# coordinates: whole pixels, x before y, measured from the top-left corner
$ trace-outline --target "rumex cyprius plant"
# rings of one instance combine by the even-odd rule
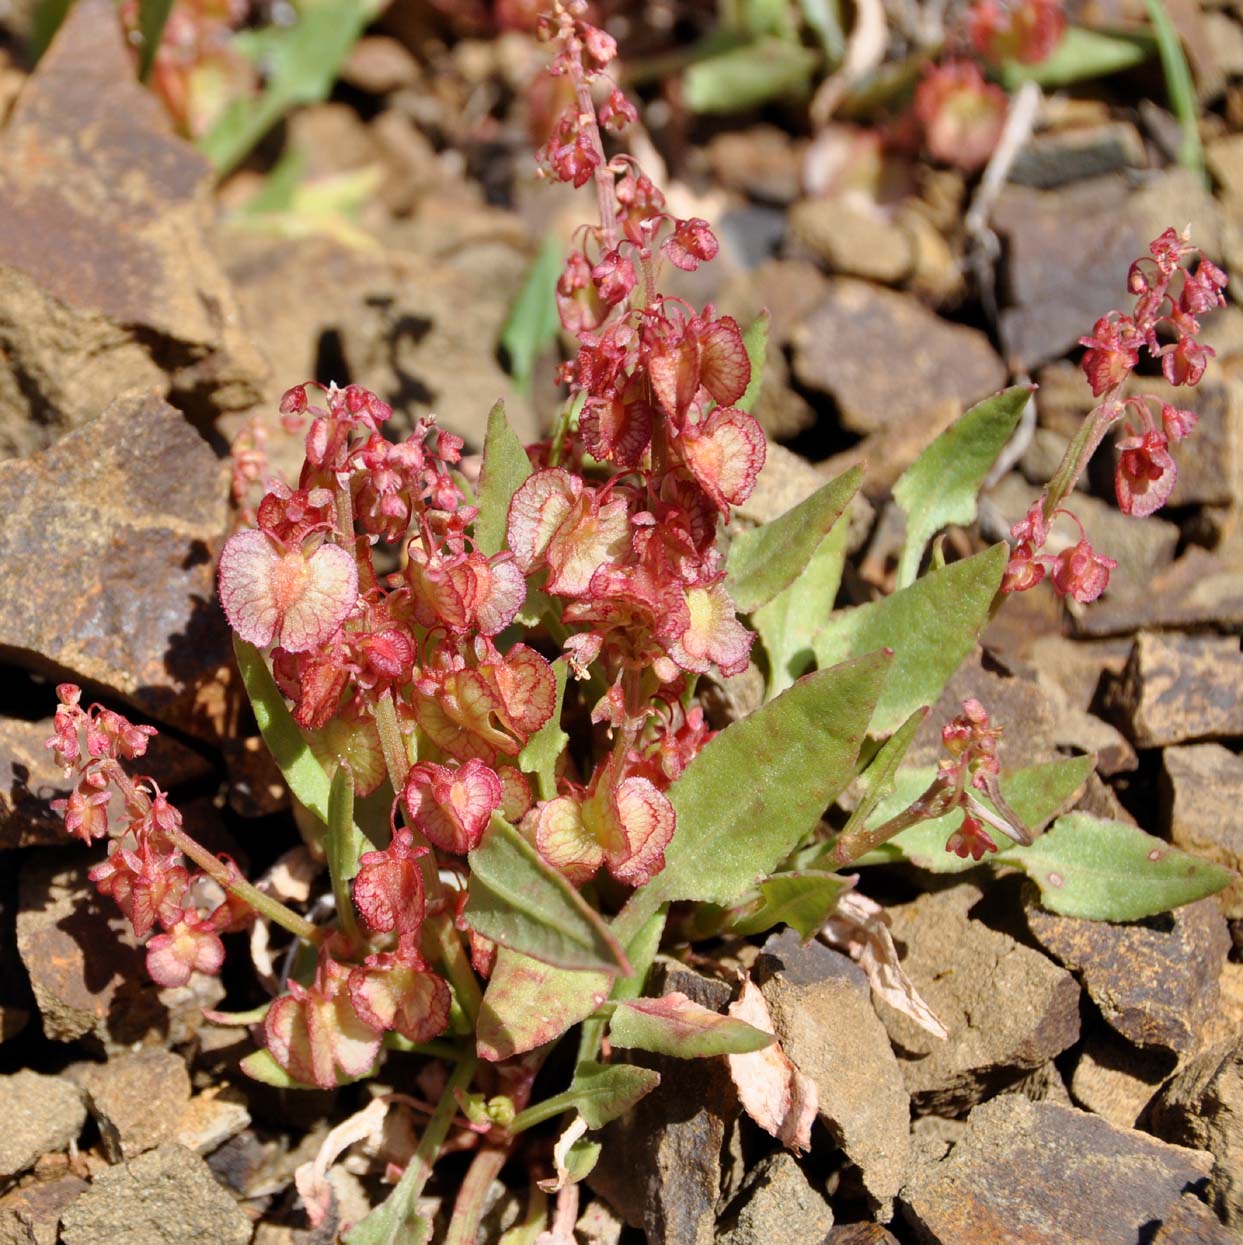
[[[155,784],[127,773],[152,733],[63,689],[52,747],[78,782],[64,809],[69,831],[111,849],[92,877],[147,937],[152,976],[168,985],[220,968],[223,934],[254,920],[284,928],[296,943],[273,1000],[253,1014],[215,1019],[255,1025],[261,1047],[243,1066],[272,1084],[328,1087],[372,1073],[388,1050],[412,1051],[441,1064],[443,1092],[391,1197],[345,1236],[351,1244],[427,1239],[415,1205],[448,1138],[475,1156],[452,1213],[450,1240],[473,1240],[488,1183],[516,1151],[567,1202],[600,1151],[585,1135],[628,1109],[660,1080],[624,1057],[632,1047],[693,1059],[726,1055],[753,1117],[791,1147],[808,1146],[814,1094],[785,1057],[751,1060],[774,1041],[754,987],[723,1017],[678,994],[640,997],[671,913],[678,939],[757,934],[781,922],[852,950],[888,997],[943,1034],[901,974],[881,918],[842,869],[900,857],[942,871],[988,859],[1029,872],[1057,911],[1131,918],[1209,892],[1226,879],[1128,826],[1073,818],[1035,834],[1072,801],[1091,767],[1087,757],[1003,773],[996,750],[999,729],[975,700],[942,729],[946,758],[930,773],[901,763],[918,727],[1000,598],[1011,551],[1004,544],[950,565],[924,551],[941,526],[972,521],[976,491],[1030,396],[1024,387],[988,399],[932,445],[894,488],[909,528],[894,594],[832,616],[858,469],[845,473],[770,525],[742,531],[735,520],[765,461],[764,437],[748,410],[765,331],[660,293],[661,263],[692,269],[716,255],[717,240],[704,220],[675,218],[630,155],[608,153],[603,134],[633,121],[633,108],[606,78],[616,47],[574,4],[557,4],[542,26],[575,97],[539,158],[548,177],[595,189],[599,220],[582,231],[556,291],[562,323],[578,346],[561,374],[571,394],[551,438],[523,450],[498,407],[491,413],[477,492],[460,473],[461,441],[425,418],[400,442],[385,436],[392,410],[363,387],[297,385],[281,401],[284,426],[305,436],[305,459],[296,486],[274,479],[220,556],[220,595],[257,721],[298,802],[321,822],[333,917],[318,923],[258,890],[192,840]],[[769,682],[766,704],[717,732],[708,726],[697,681],[746,669],[759,634]],[[234,465],[237,499],[264,474],[261,438],[251,435]],[[565,1116],[552,1161],[527,1130]],[[773,1072],[787,1079],[784,1114],[754,1084]],[[555,1044],[578,1026],[578,1054],[565,1068]],[[300,1186],[314,1216],[327,1209],[314,1182]],[[1126,878],[1141,870],[1147,885],[1131,895]]]

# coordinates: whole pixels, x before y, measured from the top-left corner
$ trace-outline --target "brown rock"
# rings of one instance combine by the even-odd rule
[[[389,36],[371,35],[358,39],[341,69],[341,80],[370,94],[381,95],[416,84],[420,75],[418,63],[408,49],[399,41]]]
[[[253,1224],[234,1200],[213,1178],[204,1160],[183,1147],[168,1143],[97,1175],[90,1189],[68,1208],[62,1218],[63,1245],[113,1245],[120,1240],[130,1245],[249,1245]]]
[[[1222,1222],[1202,1200],[1192,1194],[1184,1194],[1177,1204],[1157,1229],[1151,1239],[1153,1245],[1238,1245],[1238,1234]]]
[[[1238,813],[1243,804],[1243,760],[1217,742],[1164,749],[1162,756],[1164,771],[1161,797],[1163,830],[1180,848],[1240,872],[1243,868],[1243,828]],[[1243,879],[1238,879],[1215,897],[1227,917],[1243,918]]]
[[[1131,262],[1147,252],[1148,244],[1176,219],[1192,225],[1193,238],[1215,256],[1220,247],[1220,226],[1215,203],[1192,172],[1173,168],[1152,178],[1137,190],[1122,176],[1096,177],[1048,192],[1010,185],[1001,193],[993,212],[993,223],[1007,244],[1008,282],[1015,305],[1002,312],[1001,338],[1015,370],[1029,370],[1066,352],[1107,310],[1127,304],[1126,277]],[[1092,264],[1083,264],[1084,255],[1092,255]]]
[[[1143,1112],[1175,1066],[1175,1056],[1160,1050],[1143,1050],[1121,1042],[1110,1031],[1092,1033],[1084,1044],[1070,1081],[1070,1090],[1076,1105],[1101,1115],[1117,1126],[1125,1128],[1137,1127]]]
[[[1192,394],[1152,377],[1136,378],[1133,388],[1177,407],[1188,407],[1199,416],[1193,439],[1178,456],[1178,478],[1167,503],[1171,508],[1198,505],[1233,505],[1243,498],[1243,381],[1211,368]]]
[[[1146,162],[1144,144],[1138,130],[1128,122],[1120,121],[1053,131],[1029,138],[1009,170],[1008,182],[1040,189],[1048,189],[1130,168],[1142,168]]]
[[[1116,1128],[1098,1116],[1049,1103],[1032,1103],[1019,1095],[1005,1095],[977,1107],[970,1116],[968,1131],[946,1158],[919,1171],[903,1193],[904,1213],[924,1238],[942,1245],[994,1245],[1001,1241],[1020,1241],[1025,1245],[1136,1245],[1146,1225],[1160,1221],[1175,1209],[1184,1191],[1202,1181],[1212,1163],[1211,1155],[1164,1144],[1142,1133]]]
[[[78,1176],[68,1174],[19,1187],[0,1198],[0,1245],[56,1245],[59,1237],[59,1221],[64,1210],[90,1186]]]
[[[1151,1109],[1147,1126],[1156,1134],[1171,1141],[1211,1151],[1215,1162],[1209,1181],[1209,1199],[1223,1219],[1237,1231],[1243,1228],[1243,1040],[1236,1035],[1229,1043],[1218,1046],[1196,1057],[1167,1084]]]
[[[216,1005],[225,993],[218,980],[195,973],[185,988],[160,990],[146,976],[144,951],[135,943],[130,926],[112,901],[99,896],[85,874],[100,853],[53,849],[32,849],[21,857],[16,942],[40,1011],[46,1036],[55,1041],[72,1041],[90,1034],[109,1045],[126,1046],[145,1041],[185,1042],[202,1022],[202,1008]]]
[[[661,1072],[663,1082],[624,1117],[610,1124],[601,1135],[605,1149],[588,1182],[632,1227],[642,1227],[653,1245],[712,1245],[721,1179],[721,1153],[728,1125],[741,1110],[724,1060],[679,1060],[636,1052],[636,1060]],[[723,1012],[732,992],[726,984],[659,961],[651,991],[656,996],[678,989],[699,1004]]]
[[[86,1096],[87,1106],[99,1125],[104,1151],[110,1161],[117,1163],[176,1138],[181,1118],[190,1099],[190,1078],[184,1062],[177,1054],[158,1048],[151,1048],[131,1054],[115,1054],[104,1064],[85,1065],[78,1079]]]
[[[1196,636],[1141,632],[1136,638],[1124,672],[1106,695],[1106,709],[1138,748],[1152,748],[1210,738],[1229,738],[1243,735],[1243,657],[1237,637]]]
[[[32,1167],[44,1154],[62,1150],[77,1140],[87,1116],[79,1090],[68,1080],[23,1070],[10,1076],[0,1077],[0,1120],[4,1121],[0,1135],[0,1179],[7,1180]]]
[[[983,894],[969,883],[961,882],[944,890],[923,894],[913,902],[889,908],[893,935],[915,987],[950,1033],[946,1041],[936,1038],[881,1001],[877,1009],[900,1059],[906,1084],[916,1108],[939,1114],[957,1114],[1045,1063],[1075,1042],[1079,1033],[1079,990],[1073,978],[1039,953],[969,917],[968,910]]]
[[[1058,916],[1042,911],[1029,896],[1027,915],[1029,930],[1037,942],[1078,977],[1108,1023],[1136,1045],[1186,1053],[1197,1049],[1202,1031],[1219,1002],[1219,978],[1231,943],[1225,921],[1212,897],[1145,921],[1122,924]]]
[[[898,1245],[898,1239],[878,1223],[857,1223],[837,1225],[832,1228],[822,1245]]]
[[[0,142],[0,308],[0,454],[28,454],[95,416],[102,398],[136,385],[152,388],[204,414],[248,406],[259,396],[263,367],[242,331],[231,289],[205,244],[214,175],[208,162],[174,134],[157,98],[139,85],[110,0],[90,0],[75,6],[20,97]]]
[[[0,534],[0,564],[23,571],[0,580],[0,650],[10,660],[47,674],[101,685],[149,714],[199,734],[215,737],[226,723],[221,671],[232,662],[224,617],[215,606],[212,546],[223,535],[228,487],[212,451],[183,417],[156,396],[129,395],[112,402],[100,417],[31,458],[0,463],[0,509],[7,517]]]
[[[905,229],[881,209],[858,205],[849,199],[811,198],[795,204],[788,214],[788,227],[793,240],[808,250],[825,265],[829,272],[897,285],[911,273],[914,261],[912,241]]]
[[[912,297],[846,278],[831,280],[826,297],[795,334],[794,371],[800,382],[834,397],[844,427],[863,434],[954,399],[965,408],[1004,386],[1007,371],[981,332],[942,320]],[[902,360],[902,368],[885,368],[881,356]]]
[[[812,1242],[821,1242],[833,1224],[833,1212],[822,1193],[812,1187],[797,1161],[788,1153],[780,1151],[759,1161],[738,1198],[728,1209],[718,1225],[715,1245],[808,1245]]]
[[[784,206],[792,204],[801,192],[802,166],[806,145],[793,140],[785,130],[769,125],[756,125],[743,130],[725,132],[714,136],[705,148],[705,155],[719,184],[761,202]]]
[[[189,1098],[176,1124],[174,1140],[187,1148],[204,1155],[210,1153],[249,1126],[251,1118],[242,1093],[226,1086],[210,1088]]]
[[[892,1214],[891,1202],[906,1178],[909,1164],[909,1100],[901,1085],[898,1066],[874,1011],[866,976],[849,958],[816,942],[803,946],[792,929],[769,937],[752,973],[760,986],[784,1050],[799,1070],[816,1084],[821,1118],[844,1153],[860,1170],[865,1190],[879,1208],[878,1217],[886,1221]]]

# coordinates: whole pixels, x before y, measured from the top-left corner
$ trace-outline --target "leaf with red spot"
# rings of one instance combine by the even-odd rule
[[[775,1040],[772,1032],[759,1029],[744,1020],[718,1013],[696,1003],[680,992],[673,992],[660,998],[645,998],[619,1002],[609,1025],[609,1041],[615,1047],[649,1050],[679,1058],[698,1058],[753,1052],[771,1046]]]
[[[478,845],[491,816],[501,803],[502,795],[501,781],[495,772],[478,759],[472,758],[455,769],[429,762],[419,762],[409,772],[404,793],[406,804],[413,822],[432,843],[443,851],[462,856]]]
[[[515,492],[509,507],[508,530],[508,543],[520,568],[527,574],[540,565],[550,542],[571,511],[582,490],[582,482],[563,468],[550,468],[531,475]]]
[[[700,350],[700,382],[720,407],[730,407],[742,397],[746,391],[751,377],[751,366],[743,336],[738,324],[732,317],[724,316],[708,323],[698,334]]]
[[[303,652],[314,648],[333,635],[350,612],[358,596],[358,571],[352,554],[336,545],[322,542],[310,551],[298,547],[283,551],[264,531],[250,530],[234,534],[225,545],[219,563],[219,587],[222,606],[233,630],[243,639],[260,647],[274,643],[290,652]]]
[[[677,441],[683,459],[701,485],[725,512],[730,505],[739,505],[750,496],[766,458],[766,443],[762,429],[752,416],[735,408],[717,408],[701,424],[686,428]]]

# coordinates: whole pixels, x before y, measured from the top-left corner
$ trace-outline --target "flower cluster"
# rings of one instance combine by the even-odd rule
[[[1062,0],[976,0],[967,18],[968,36],[973,50],[990,64],[999,64],[1012,59],[1024,64],[1037,64],[1048,58],[1062,38],[1067,24]]]
[[[86,843],[109,837],[108,856],[87,874],[100,893],[111,896],[131,924],[135,937],[142,940],[158,928],[147,944],[147,968],[152,978],[162,986],[184,986],[193,971],[215,974],[222,965],[225,951],[219,935],[245,927],[251,913],[230,894],[212,904],[208,882],[236,876],[238,870],[228,859],[212,860],[210,872],[191,873],[184,865],[183,850],[187,845],[180,814],[150,777],[132,778],[121,763],[143,757],[155,728],[133,724],[120,714],[97,705],[82,709],[80,688],[64,683],[57,688],[59,703],[48,745],[75,785],[69,797],[52,803],[63,816],[68,832]]]
[[[1136,299],[1132,314],[1113,311],[1097,320],[1090,335],[1079,339],[1085,350],[1081,363],[1094,396],[1099,400],[1046,493],[1011,530],[1015,544],[1002,587],[1003,592],[1025,591],[1048,576],[1058,594],[1090,603],[1104,591],[1116,562],[1094,551],[1079,521],[1061,505],[1108,432],[1121,424],[1115,480],[1117,503],[1123,512],[1140,518],[1154,513],[1169,499],[1177,480],[1177,466],[1169,448],[1193,431],[1198,416],[1150,395],[1122,393],[1144,352],[1159,365],[1171,387],[1193,386],[1200,381],[1213,350],[1198,340],[1201,315],[1225,303],[1226,275],[1204,256],[1192,269],[1191,260],[1198,254],[1186,235],[1169,228],[1150,244],[1149,254],[1131,265],[1127,286]],[[1056,515],[1068,515],[1079,527],[1080,541],[1057,556],[1041,553]]]

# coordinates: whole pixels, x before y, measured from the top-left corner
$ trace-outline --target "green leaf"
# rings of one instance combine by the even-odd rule
[[[830,617],[839,588],[844,567],[850,521],[849,514],[843,514],[823,539],[801,574],[789,585],[751,615],[751,622],[763,643],[769,666],[767,693],[769,699],[779,694],[815,665],[814,638]]]
[[[823,541],[852,500],[862,480],[862,466],[855,466],[827,483],[779,517],[754,529],[739,532],[732,540],[727,557],[727,587],[739,611],[749,614],[768,602],[794,582],[807,567]]]
[[[623,1064],[604,1065],[590,1059],[578,1063],[572,1085],[563,1093],[529,1107],[516,1116],[510,1131],[516,1133],[568,1110],[579,1110],[590,1129],[598,1129],[629,1110],[660,1083],[660,1074],[651,1069]]]
[[[1180,35],[1161,0],[1144,0],[1155,33],[1158,50],[1165,76],[1172,110],[1182,128],[1182,141],[1179,152],[1179,163],[1204,178],[1204,161],[1199,132],[1200,104],[1191,70],[1183,50]]]
[[[502,945],[559,968],[627,973],[631,969],[621,945],[608,926],[565,877],[551,868],[522,836],[499,815],[494,815],[480,845],[469,854],[471,874],[465,917],[478,933]]]
[[[168,17],[173,7],[174,0],[140,0],[138,20],[138,26],[142,41],[139,70],[139,79],[145,82],[149,77]]]
[[[342,931],[352,940],[357,936],[358,928],[349,883],[358,872],[360,855],[370,846],[354,822],[354,786],[352,773],[348,764],[342,763],[336,770],[330,787],[329,814],[324,845],[337,912]]]
[[[918,709],[889,737],[861,776],[859,782],[861,793],[859,801],[840,834],[845,835],[866,824],[875,809],[895,788],[899,768],[917,732],[931,709],[925,706]]]
[[[270,26],[246,39],[235,35],[236,46],[249,50],[265,72],[266,84],[260,97],[234,100],[207,134],[199,142],[199,148],[213,163],[222,177],[231,172],[278,121],[295,105],[318,102],[328,97],[343,62],[366,26],[383,5],[381,0],[317,0],[300,6],[296,22],[288,26]]]
[[[556,682],[556,694],[553,712],[548,721],[530,738],[518,757],[519,767],[524,772],[536,775],[539,797],[548,801],[556,796],[556,765],[568,742],[568,735],[561,729],[560,720],[568,673],[568,660],[563,656],[556,659],[552,664]]]
[[[785,97],[805,94],[820,60],[819,54],[794,42],[772,36],[707,58],[688,67],[683,78],[683,102],[696,113],[739,112]]]
[[[1040,887],[1042,906],[1061,915],[1112,921],[1140,920],[1218,892],[1237,878],[1231,870],[1181,851],[1131,825],[1081,812],[1062,817],[1029,847],[1005,852],[1005,862],[1022,868]]]
[[[771,322],[769,310],[764,309],[748,327],[742,336],[750,367],[750,378],[745,392],[735,405],[743,411],[750,412],[758,399],[762,387]]]
[[[261,735],[294,796],[323,822],[328,824],[330,785],[329,778],[293,719],[262,655],[257,648],[235,635],[233,641],[234,653]]]
[[[692,761],[667,792],[677,815],[677,829],[666,853],[666,867],[633,896],[622,915],[632,921],[645,920],[661,903],[687,899],[732,905],[792,851],[851,778],[870,715],[883,688],[889,660],[882,653],[805,676],[777,698],[720,732]]]
[[[932,536],[948,524],[968,525],[976,519],[977,494],[994,462],[1013,434],[1033,390],[1027,386],[1014,386],[978,403],[941,434],[923,452],[894,485],[893,495],[907,518],[906,538],[897,573],[897,588],[904,588],[915,581],[925,548]]]
[[[36,62],[41,58],[63,22],[74,0],[37,0],[31,15],[31,29],[29,39],[31,58]]]
[[[1003,776],[1002,789],[1006,801],[1033,832],[1070,807],[1080,795],[1095,762],[1090,755],[1026,767]],[[854,863],[864,865],[904,860],[935,873],[956,873],[977,867],[977,863],[944,850],[949,836],[961,826],[963,810],[956,810],[945,816],[916,824]],[[879,803],[867,824],[878,826],[910,805],[928,787],[937,772],[934,766],[919,766],[900,771],[893,792]],[[984,859],[987,864],[1017,864],[1016,856],[1029,850],[1015,845]],[[989,804],[986,796],[976,793],[982,803]]]
[[[834,67],[840,63],[844,57],[846,48],[845,38],[842,27],[840,8],[837,0],[799,0],[806,23],[818,36],[829,66]]]
[[[771,1045],[775,1037],[745,1022],[716,1012],[696,1003],[679,991],[656,999],[637,999],[617,1004],[609,1025],[609,1041],[615,1047],[647,1050],[679,1058],[700,1058],[753,1052]]]
[[[503,401],[497,400],[489,415],[485,439],[478,498],[479,513],[474,526],[475,542],[480,551],[491,557],[506,548],[508,512],[513,495],[532,473],[530,461],[521,442],[506,417]]]
[[[876,601],[841,612],[822,629],[814,643],[818,666],[826,667],[853,656],[888,647],[895,655],[889,679],[868,729],[874,735],[887,735],[901,725],[917,707],[933,704],[962,660],[974,648],[1010,555],[1004,541],[986,551],[927,574],[908,587]]]
[[[812,870],[798,870],[774,874],[759,884],[756,906],[743,917],[734,919],[730,924],[735,933],[746,936],[763,932],[779,924],[785,924],[796,930],[804,941],[813,937],[824,924],[841,894],[852,886],[851,880],[839,874]]]
[[[318,1090],[319,1086],[298,1081],[279,1065],[267,1049],[259,1049],[244,1057],[240,1062],[240,1069],[253,1080],[281,1089],[306,1090]],[[378,1060],[376,1065],[358,1077],[347,1077],[337,1071],[337,1085],[348,1085],[374,1076],[378,1066]]]
[[[555,297],[556,286],[564,265],[564,257],[561,244],[555,233],[548,233],[501,330],[500,343],[508,357],[510,370],[519,388],[525,391],[529,385],[535,364],[542,352],[556,341],[560,328],[560,320]]]
[[[1025,81],[1032,81],[1045,88],[1055,88],[1099,78],[1134,67],[1146,60],[1152,48],[1146,40],[1110,35],[1071,26],[1048,58],[1037,64],[1023,64],[1015,60],[1005,61],[1000,73],[1001,81],[1007,90],[1014,91]]]

